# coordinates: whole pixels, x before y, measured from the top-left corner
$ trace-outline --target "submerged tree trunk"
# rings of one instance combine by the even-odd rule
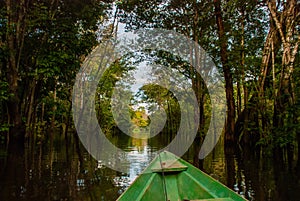
[[[299,22],[300,9],[299,4],[296,0],[292,0],[285,2],[278,1],[272,0],[267,3],[270,14],[279,36],[282,46],[281,67],[278,87],[277,92],[275,95],[274,108],[273,123],[274,127],[278,127],[279,128],[289,126],[294,124],[297,125],[296,116],[294,107],[296,103],[296,96],[294,86],[294,64],[300,41],[300,35],[296,27]],[[293,141],[289,140],[285,143],[283,148],[286,150],[287,162],[291,162],[294,149]],[[298,134],[296,129],[290,129],[289,133],[284,134],[288,136],[293,136]],[[280,138],[283,132],[275,132],[275,138]],[[281,11],[278,7],[278,4],[284,5]],[[279,146],[276,146],[274,153],[278,152]],[[277,144],[281,146],[283,144]]]
[[[11,95],[7,101],[8,111],[9,116],[10,120],[9,120],[13,127],[10,131],[11,139],[12,140],[16,138],[20,139],[24,137],[22,132],[23,128],[24,130],[21,115],[21,110],[19,94],[18,88],[19,88],[18,82],[20,78],[19,75],[19,70],[21,54],[23,48],[25,32],[26,22],[25,24],[26,19],[25,15],[28,2],[21,0],[17,3],[11,0],[6,0],[7,24],[6,41],[8,50],[7,63],[6,67],[7,69],[7,74],[8,90]]]
[[[215,12],[216,21],[218,29],[218,32],[220,44],[220,53],[224,76],[225,78],[226,97],[227,105],[227,117],[225,133],[225,143],[232,143],[236,140],[234,138],[235,116],[235,103],[234,99],[233,80],[232,75],[228,60],[227,46],[227,42],[225,34],[225,30],[222,17],[221,2],[220,0],[214,0]]]
[[[284,113],[289,106],[293,106],[295,103],[295,94],[293,85],[293,81],[294,63],[298,49],[299,44],[300,40],[300,35],[296,29],[297,21],[299,17],[299,9],[297,9],[297,0],[291,0],[287,2],[281,2],[285,5],[282,11],[278,11],[278,6],[276,5],[276,1],[273,0],[268,2],[268,6],[271,16],[281,41],[282,47],[283,48],[281,69],[278,90],[276,96],[274,111],[274,124],[277,126],[282,126],[285,117]]]

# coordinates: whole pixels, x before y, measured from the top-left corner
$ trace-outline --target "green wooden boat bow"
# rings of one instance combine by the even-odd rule
[[[245,201],[246,199],[237,194],[227,187],[184,160],[167,151],[164,151],[154,158],[152,162],[148,166],[135,180],[132,184],[118,199],[118,201]]]

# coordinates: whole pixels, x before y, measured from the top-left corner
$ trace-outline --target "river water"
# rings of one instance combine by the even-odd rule
[[[7,201],[24,200],[32,201],[36,200],[41,201],[55,200],[88,201],[108,201],[115,200],[133,181],[149,163],[155,155],[153,152],[165,145],[160,140],[154,141],[124,137],[113,137],[111,140],[121,148],[129,153],[128,158],[129,163],[125,164],[129,170],[127,174],[114,171],[102,165],[101,162],[94,159],[89,155],[74,135],[77,134],[71,134],[67,137],[58,133],[48,133],[36,136],[24,144],[26,146],[18,145],[8,148],[3,141],[0,147],[0,201]],[[231,188],[238,193],[250,200],[291,201],[295,201],[300,200],[300,182],[298,172],[292,167],[284,164],[276,163],[274,159],[269,157],[259,157],[260,153],[256,153],[240,148],[229,151],[225,150],[221,139],[219,144],[207,158],[201,162],[203,171]],[[192,146],[183,157],[186,160],[193,163],[195,159],[194,146]]]

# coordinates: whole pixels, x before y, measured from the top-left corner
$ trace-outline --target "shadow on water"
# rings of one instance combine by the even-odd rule
[[[159,140],[150,142],[147,140],[130,138],[126,136],[113,137],[111,140],[121,148],[130,153],[127,160],[132,161],[127,165],[129,170],[128,174],[121,173],[107,168],[90,156],[81,145],[75,134],[69,134],[66,140],[65,136],[58,133],[48,133],[43,136],[37,136],[25,143],[25,147],[18,143],[7,148],[4,144],[0,145],[0,200],[6,201],[23,200],[28,200],[32,201],[37,200],[66,200],[83,201],[116,200],[119,195],[125,190],[147,165],[151,161],[154,156],[153,152],[166,144]],[[299,174],[294,169],[286,168],[286,164],[280,164],[271,158],[265,158],[256,153],[251,152],[250,149],[235,147],[224,149],[221,140],[218,145],[210,155],[203,161],[196,161],[206,173],[228,186],[238,193],[250,200],[255,200],[262,201],[266,200],[279,201],[287,200],[294,201],[300,200],[300,189]],[[192,163],[195,163],[195,150],[198,150],[194,143],[182,158]]]

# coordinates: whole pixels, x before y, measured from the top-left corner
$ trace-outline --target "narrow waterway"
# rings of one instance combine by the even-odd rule
[[[48,133],[43,136],[37,136],[23,146],[19,145],[8,148],[5,146],[5,142],[1,142],[0,153],[0,201],[28,200],[29,201],[39,200],[103,201],[101,200],[109,201],[116,200],[119,195],[125,190],[155,156],[154,152],[164,145],[162,140],[152,140],[134,139],[124,136],[113,137],[111,141],[119,147],[128,152],[128,162],[123,164],[129,169],[128,174],[117,172],[102,165],[101,161],[97,161],[91,157],[73,134],[70,134],[66,140],[65,136],[58,133]],[[295,201],[300,200],[300,182],[298,172],[286,165],[278,163],[273,159],[267,157],[261,158],[258,154],[241,148],[224,151],[221,140],[219,144],[205,160],[200,162],[205,172],[231,188],[248,199],[262,201],[266,200],[277,201]],[[193,145],[183,157],[191,163],[195,162],[194,151]]]

